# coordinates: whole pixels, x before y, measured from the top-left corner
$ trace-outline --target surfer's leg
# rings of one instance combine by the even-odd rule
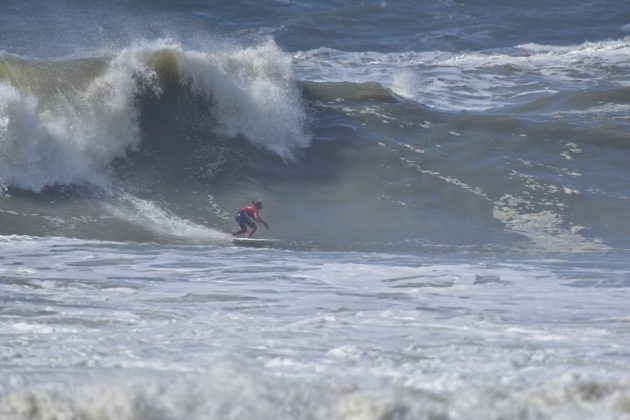
[[[232,236],[236,236],[247,232],[247,227],[243,218],[242,214],[239,212],[235,217],[235,219],[238,224],[240,228],[240,230],[232,232]]]
[[[248,234],[248,238],[250,238],[253,236],[257,229],[257,225],[249,219],[245,222],[250,228],[251,229],[249,233]]]

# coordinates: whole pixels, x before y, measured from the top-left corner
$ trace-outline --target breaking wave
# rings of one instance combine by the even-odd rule
[[[139,120],[148,110],[142,108],[146,98],[160,98],[168,90],[176,90],[181,95],[199,98],[208,108],[207,119],[212,121],[212,136],[243,137],[260,149],[271,151],[285,160],[291,160],[295,151],[309,145],[310,138],[305,129],[305,115],[288,56],[271,41],[254,47],[213,53],[186,50],[169,40],[131,46],[110,57],[54,62],[31,61],[6,54],[0,56],[0,182],[5,185],[39,192],[45,187],[60,184],[105,184],[104,176],[113,161],[139,149],[144,139]],[[169,104],[164,112],[186,112]]]

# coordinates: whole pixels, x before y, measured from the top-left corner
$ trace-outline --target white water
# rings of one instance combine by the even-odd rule
[[[0,378],[0,417],[5,418],[162,418],[339,418],[356,419],[441,417],[446,418],[619,418],[630,416],[629,327],[629,267],[613,257],[599,263],[597,259],[535,261],[474,258],[442,259],[398,256],[245,249],[230,247],[138,245],[54,238],[4,237],[2,241],[0,348],[3,373]]]
[[[114,199],[103,204],[109,213],[117,219],[150,230],[166,240],[175,241],[180,240],[186,243],[205,244],[226,244],[230,242],[231,235],[181,218],[176,215],[161,208],[150,200],[144,200],[124,192],[116,194]]]
[[[454,111],[483,111],[519,104],[532,99],[548,96],[558,92],[585,89],[624,87],[629,85],[627,56],[630,49],[629,38],[594,43],[590,42],[565,47],[530,44],[519,45],[509,49],[456,53],[438,51],[389,53],[367,52],[346,52],[324,48],[294,53],[294,64],[299,78],[316,81],[365,83],[377,82],[399,96],[436,109]]]

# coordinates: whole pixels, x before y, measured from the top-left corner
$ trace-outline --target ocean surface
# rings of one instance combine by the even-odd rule
[[[461,419],[630,419],[630,2],[607,0],[572,2],[564,0],[313,1],[307,0],[153,1],[5,0],[0,3],[0,419],[148,419],[341,419],[346,420]],[[234,246],[231,236],[236,211],[256,198],[264,201],[261,215],[271,228],[260,227],[255,237],[277,239],[269,249]]]

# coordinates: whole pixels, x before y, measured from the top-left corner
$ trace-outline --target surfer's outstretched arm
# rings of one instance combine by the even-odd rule
[[[258,217],[257,221],[261,223],[265,226],[267,230],[269,230],[269,226],[264,220],[259,217]]]

